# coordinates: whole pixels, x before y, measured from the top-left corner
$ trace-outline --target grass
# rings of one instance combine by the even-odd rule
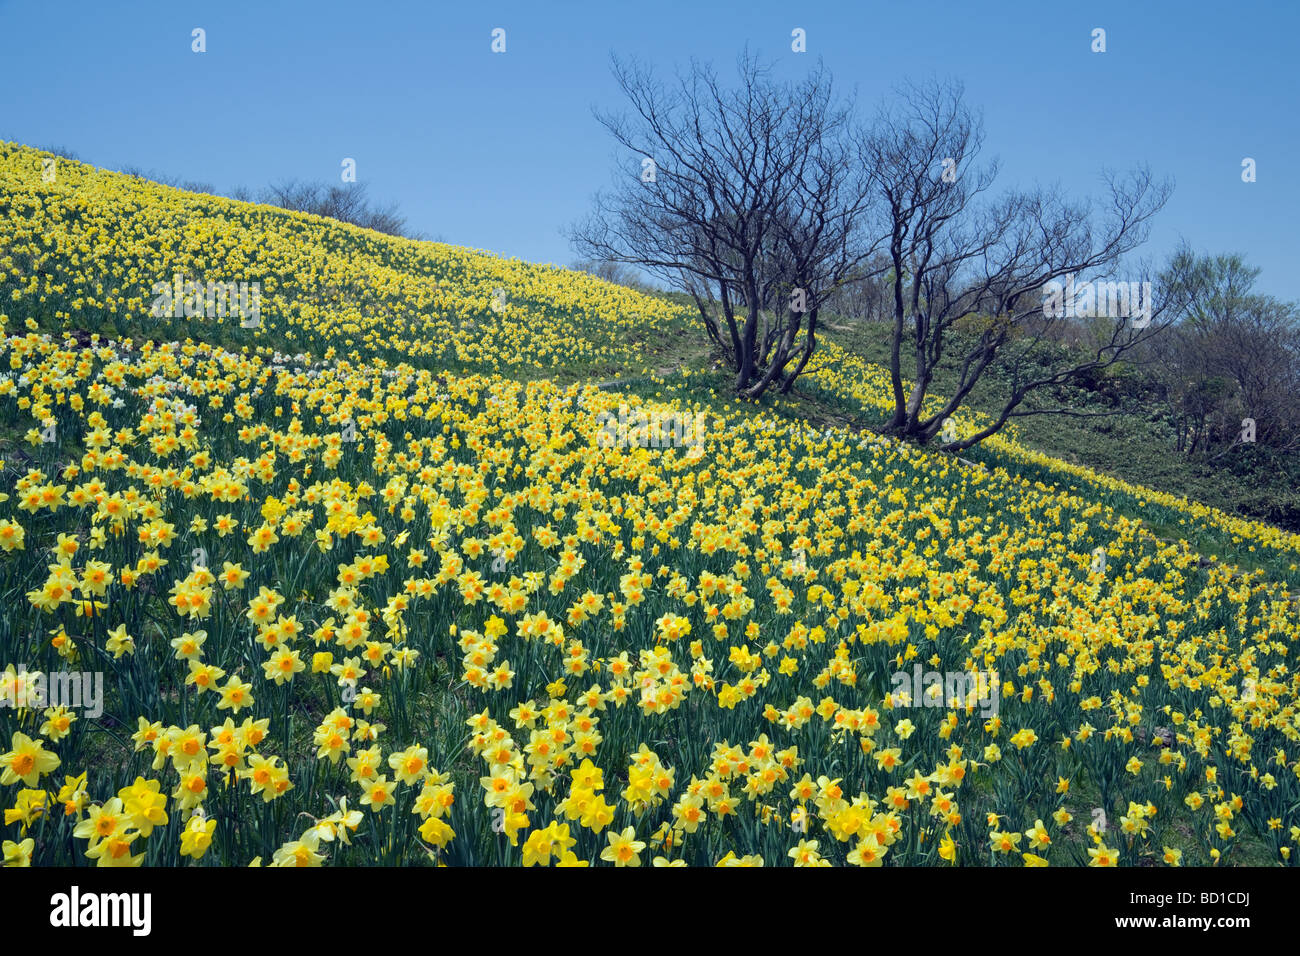
[[[955,519],[965,509],[996,533],[1005,529],[1033,538],[1054,536],[1057,524],[1070,531],[1069,548],[1084,554],[1099,540],[1094,535],[1111,535],[1119,523],[1103,511],[1143,520],[1148,538],[1131,545],[1133,564],[1153,557],[1158,548],[1154,538],[1169,536],[1188,540],[1207,560],[1177,566],[1187,569],[1180,581],[1188,593],[1206,597],[1205,632],[1212,638],[1233,623],[1231,603],[1222,599],[1221,582],[1216,584],[1210,554],[1248,570],[1263,570],[1276,579],[1296,584],[1296,555],[1279,548],[1255,549],[1253,542],[1215,522],[1148,498],[1140,488],[1119,487],[1080,472],[1067,470],[1059,461],[1035,459],[1013,446],[994,442],[966,452],[988,475],[976,475],[941,456],[891,450],[878,459],[854,449],[851,435],[832,436],[846,455],[825,457],[804,437],[807,430],[837,427],[859,432],[881,427],[884,411],[850,382],[830,374],[806,377],[790,396],[768,395],[755,402],[740,402],[732,395],[732,375],[720,365],[688,312],[667,317],[650,324],[626,323],[610,345],[610,330],[598,310],[583,312],[552,299],[525,300],[527,318],[574,330],[572,348],[553,362],[532,361],[527,341],[516,352],[492,357],[464,348],[449,355],[409,355],[378,345],[369,359],[358,360],[360,377],[370,381],[340,387],[325,404],[323,397],[301,396],[308,429],[330,431],[329,415],[352,388],[377,396],[384,363],[401,358],[454,379],[458,373],[481,370],[519,380],[549,379],[564,387],[599,382],[630,397],[684,402],[730,417],[731,441],[727,456],[701,464],[705,469],[716,465],[713,478],[700,478],[711,498],[714,485],[747,482],[746,471],[726,466],[747,456],[760,462],[780,460],[788,452],[785,489],[808,485],[816,498],[840,500],[829,486],[858,475],[880,480],[885,487],[853,501],[868,510],[887,498],[904,506],[871,528],[865,542],[874,554],[882,547],[931,550],[937,566],[964,560],[941,550],[933,529],[946,522],[948,515],[926,513],[931,501],[943,499]],[[477,696],[459,679],[454,626],[461,631],[483,627],[484,610],[444,592],[425,604],[415,605],[405,620],[412,643],[422,650],[418,666],[395,674],[369,673],[387,700],[381,713],[392,727],[389,738],[403,743],[418,741],[438,756],[439,769],[454,776],[463,799],[457,801],[450,822],[463,837],[451,843],[445,858],[450,863],[501,862],[517,859],[518,853],[484,826],[484,807],[476,801],[477,771],[483,769],[467,749],[467,718],[490,703],[498,716],[511,705],[505,691]],[[956,834],[966,847],[963,860],[1018,864],[1017,855],[990,857],[983,809],[995,808],[1000,815],[1046,815],[1064,805],[1076,817],[1058,836],[1079,863],[1089,840],[1083,830],[1092,808],[1103,806],[1114,824],[1126,811],[1123,793],[1147,793],[1156,802],[1166,799],[1149,744],[1139,749],[1146,765],[1139,780],[1116,770],[1112,760],[1095,757],[1100,743],[1070,764],[1075,786],[1068,796],[1051,793],[1052,770],[1067,766],[1059,741],[1048,738],[1067,732],[1087,713],[1070,707],[1050,708],[1036,747],[1023,751],[1007,744],[998,769],[973,779],[970,807]],[[699,694],[652,724],[633,714],[634,708],[607,713],[604,733],[616,743],[608,747],[607,792],[616,793],[628,781],[627,749],[644,741],[684,774],[707,764],[707,751],[714,738],[728,736],[733,744],[766,728],[760,697],[717,709]],[[306,281],[281,303],[287,310],[255,332],[234,324],[159,322],[133,325],[107,311],[76,310],[76,325],[55,314],[70,307],[66,296],[44,309],[25,303],[39,327],[68,334],[82,344],[91,333],[120,334],[125,327],[138,338],[166,341],[182,336],[233,349],[272,348],[281,352],[305,352],[322,358],[339,334],[351,334],[330,325],[330,334],[336,338],[312,339],[294,334],[299,327],[286,323],[291,307],[308,307],[318,313],[328,313],[327,304],[309,300],[315,285]],[[160,586],[152,579],[120,598],[122,612],[140,640],[139,656],[102,662],[126,677],[107,714],[143,714],[184,724],[208,719],[186,710],[179,671],[160,637],[159,621],[179,626],[165,600],[165,584]],[[349,792],[344,768],[312,759],[311,726],[337,704],[337,690],[327,677],[307,677],[293,686],[293,698],[268,684],[260,685],[258,717],[268,713],[281,719],[273,731],[274,749],[291,761],[292,778],[304,805],[319,811],[323,796]],[[546,415],[546,404],[537,401],[525,422],[500,422],[500,411],[489,406],[482,381],[460,391],[447,411],[460,426],[484,416],[493,423],[491,437],[502,444],[488,456],[499,465],[493,492],[523,492],[519,467],[510,475],[507,465],[523,463],[534,454],[537,465],[567,444],[570,454],[576,447],[571,442],[572,434],[591,427],[590,416],[569,415],[553,406],[550,434],[521,434]],[[358,558],[357,543],[340,544],[326,559],[314,553],[310,540],[282,545],[271,557],[250,562],[249,594],[261,586],[283,589],[292,606],[306,614],[326,614],[323,585],[332,575],[335,561]],[[101,724],[77,728],[63,752],[77,757],[74,773],[85,765],[94,781],[93,792],[110,793],[113,786],[137,773],[148,773],[148,755],[136,753],[127,738],[135,729],[111,718]],[[210,808],[223,819],[222,847],[226,861],[246,862],[254,854],[263,854],[299,827],[294,819],[285,819],[286,802],[255,808],[257,812],[240,817],[234,795],[216,791]],[[824,723],[813,720],[797,740],[813,756],[815,769],[847,780],[874,782],[876,794],[900,778],[882,778],[852,740],[834,741]],[[656,603],[633,615],[627,631],[620,634],[591,622],[579,633],[593,659],[607,658],[621,649],[645,648],[660,642],[651,619],[662,610],[699,614],[674,605],[654,589]],[[874,632],[860,647],[861,682],[833,688],[845,707],[881,706],[886,676],[898,646],[886,646]],[[768,860],[781,859],[788,846],[777,827],[756,838],[752,820],[728,820],[711,829],[708,845],[690,845],[690,862],[713,863],[725,845],[761,849]],[[205,624],[219,639],[212,642],[214,660],[231,672],[238,668],[257,670],[257,660],[237,608],[226,607],[224,593]],[[1023,613],[1025,578],[992,572],[986,591],[993,603],[1006,602],[1012,616],[989,627],[1014,632],[1020,626],[1040,628],[1036,637],[1054,632],[1052,615],[1039,606]],[[24,591],[41,585],[37,545],[46,546],[58,531],[84,531],[84,528],[60,526],[52,515],[32,516],[29,531],[32,548],[22,564],[12,564],[5,598],[20,602]],[[564,671],[562,662],[547,657],[551,653],[537,645],[510,641],[510,652],[519,675],[513,701],[535,693]],[[18,470],[37,464],[48,473],[76,452],[71,443],[19,446],[21,428],[7,421],[0,426],[0,450]],[[364,856],[373,861],[397,861],[401,840],[410,838],[410,814],[405,806],[385,817],[367,817]],[[879,341],[869,341],[869,330],[840,328],[828,341],[827,356],[850,371],[849,378],[875,374],[870,365],[852,364],[862,357],[879,359]],[[758,517],[795,523],[801,519],[771,509],[785,510],[772,496],[782,492],[772,484],[722,489],[727,492],[716,510],[697,509],[692,528],[730,519],[727,499],[734,491],[738,500],[752,492],[763,501]],[[617,559],[606,548],[574,543],[586,563],[582,585],[612,597],[622,587]],[[1230,852],[1233,863],[1276,860],[1267,829],[1258,819],[1243,820]],[[925,630],[904,635],[919,647],[919,654],[948,657],[948,664],[957,666],[968,651],[967,639],[981,640],[978,634],[945,633],[941,629],[932,637]],[[490,313],[463,302],[459,310],[431,316],[429,328],[453,327],[465,333],[457,344],[473,344],[480,326],[490,329],[494,320]],[[692,543],[674,555],[671,569],[691,581],[704,572],[728,574],[726,551],[699,552]],[[1174,683],[1158,698],[1136,688],[1132,700],[1150,705],[1140,729],[1150,735],[1152,721],[1162,721],[1157,704],[1171,703],[1190,712],[1203,706],[1202,698]],[[1175,801],[1159,808],[1164,840],[1188,839],[1185,848],[1191,850],[1196,839],[1196,817]],[[208,435],[219,463],[250,452],[255,455],[256,434],[235,441],[235,429],[219,428],[210,414]],[[280,396],[258,388],[245,419],[277,430],[285,426]],[[1104,617],[1114,610],[1100,597],[1100,582],[1088,582],[1085,556],[1083,568],[1072,567],[1074,594],[1088,611]],[[394,568],[376,574],[363,588],[366,601],[377,608],[385,596],[397,595],[405,569]],[[754,440],[747,415],[775,416],[802,427],[772,440]],[[544,574],[555,569],[559,559],[546,548],[530,543],[516,556],[517,565]],[[14,615],[2,626],[11,650],[34,651],[41,634],[19,624],[22,617]],[[1115,426],[1139,445],[1151,444],[1156,430],[1143,431],[1139,415],[1116,419],[1111,432],[1097,432],[1097,446],[1107,445],[1102,436],[1116,434]],[[1239,777],[1235,768],[1225,766],[1222,781],[1228,791],[1256,794],[1247,810],[1256,813],[1268,797]],[[383,480],[378,473],[367,470],[359,453],[346,449],[340,472],[356,488],[355,479]],[[423,430],[391,419],[365,427],[367,436],[396,443],[409,431]],[[403,308],[400,291],[377,304],[355,296],[350,307],[362,328],[370,310]],[[608,494],[635,498],[642,490],[630,472],[609,473]],[[784,706],[802,686],[794,674],[774,676],[775,690],[770,696]],[[939,715],[932,710],[914,711],[920,740],[936,737]],[[965,728],[969,759],[979,760],[986,740],[978,720]],[[132,538],[108,543],[115,562],[125,565],[139,556]],[[895,596],[908,588],[907,573],[897,564],[891,577],[880,580],[883,593]],[[180,530],[180,565],[193,540],[219,546],[209,532]],[[785,625],[765,600],[754,625],[777,632]],[[428,537],[431,524],[423,508],[414,519],[401,519],[410,526],[413,542]],[[272,493],[283,500],[293,468],[284,466],[283,472],[256,494]],[[814,622],[825,615],[815,598],[799,601],[798,618]],[[469,468],[472,462],[485,459],[464,444],[453,445],[450,458]],[[94,653],[108,624],[99,620],[87,625],[86,651]],[[247,530],[260,520],[254,500],[234,505]],[[1051,437],[1057,446],[1068,443],[1050,432],[1020,430],[1028,447],[1049,450],[1033,443]],[[828,548],[841,528],[839,522],[819,514],[819,539],[825,533]],[[346,230],[338,232],[340,254],[365,243]],[[804,534],[797,526],[772,532],[773,546],[778,554],[787,543],[775,536]],[[556,619],[565,612],[559,596],[538,598]],[[652,490],[640,506],[647,518],[663,518],[647,506],[665,503]],[[719,645],[719,679],[738,679]],[[574,472],[552,484],[573,487],[584,461],[575,453]],[[1116,671],[1113,682],[1102,672],[1107,696],[1129,682]],[[381,524],[394,533],[400,525],[373,500]],[[1074,446],[1080,464],[1092,464],[1087,442]],[[1007,707],[1008,719],[1038,720],[1016,706]],[[525,533],[545,519],[547,511],[526,516]],[[976,410],[989,409],[992,398],[981,392],[975,398]],[[929,853],[934,840],[904,858],[918,861]],[[1035,506],[1036,482],[1053,490]],[[477,556],[475,567],[487,577],[490,557]],[[821,644],[809,664],[830,653],[833,642]],[[615,828],[632,823],[630,815],[621,809]],[[1010,674],[1024,658],[1000,661]],[[1186,556],[1160,556],[1166,569]],[[952,544],[965,548],[961,521]],[[936,383],[936,391],[952,386],[950,373]],[[1249,627],[1237,621],[1236,630],[1247,642]],[[1117,592],[1132,583],[1121,578],[1111,582]],[[1125,862],[1150,863],[1151,857],[1138,854]],[[174,847],[177,829],[166,835],[165,847]],[[1082,529],[1088,518],[1101,513],[1091,530]],[[485,368],[483,363],[496,357],[504,367]],[[640,552],[648,542],[634,538],[632,550]],[[1119,472],[1128,482],[1141,479],[1135,472]],[[588,839],[584,852],[591,855],[600,848]],[[548,801],[539,820],[557,811]],[[1155,475],[1159,462],[1148,460],[1144,467]],[[697,634],[705,631],[703,618],[695,617]],[[1036,562],[1023,565],[1024,574],[1032,576]],[[1198,763],[1191,763],[1191,781],[1197,780]],[[176,501],[178,513],[186,513],[190,506]],[[1108,446],[1116,463],[1124,456]],[[856,550],[864,538],[848,538]],[[921,755],[912,753],[904,771]],[[155,687],[129,686],[135,680]],[[1136,594],[1135,607],[1148,599]],[[560,509],[548,511],[560,522]],[[659,480],[650,469],[643,477]],[[1104,724],[1106,712],[1093,719]],[[1173,641],[1163,649],[1173,654]],[[1066,546],[1052,560],[1060,560]]]

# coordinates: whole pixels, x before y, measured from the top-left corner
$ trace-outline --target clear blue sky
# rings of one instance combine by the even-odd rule
[[[797,75],[821,55],[837,80],[871,106],[901,77],[953,76],[965,82],[969,104],[984,109],[988,153],[1003,160],[1002,185],[1059,182],[1074,194],[1095,193],[1099,168],[1146,164],[1176,180],[1175,197],[1158,219],[1148,251],[1160,256],[1183,236],[1199,251],[1239,251],[1262,270],[1261,290],[1300,300],[1295,216],[1300,210],[1299,4],[1293,0],[1135,0],[964,2],[646,2],[414,3],[64,2],[0,0],[0,138],[38,146],[63,146],[100,167],[135,166],[227,188],[294,178],[338,181],[342,157],[353,157],[373,199],[398,202],[411,227],[448,241],[540,262],[569,263],[574,257],[560,229],[589,210],[591,195],[610,181],[614,148],[590,110],[621,106],[610,76],[609,53],[635,54],[666,70],[700,56],[728,72],[744,44]],[[791,53],[790,33],[797,26],[807,31],[808,54]],[[191,53],[191,29],[206,29],[207,53]],[[1091,53],[1091,30],[1107,30],[1107,53]],[[1257,160],[1257,182],[1241,182],[1242,158]],[[506,29],[506,53],[492,54],[490,32]]]

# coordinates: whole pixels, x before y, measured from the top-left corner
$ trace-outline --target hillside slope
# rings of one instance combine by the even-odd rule
[[[799,401],[758,408],[727,401],[706,356],[671,346],[689,335],[688,317],[666,303],[571,273],[370,234],[314,219],[171,190],[64,163],[54,184],[40,182],[41,154],[8,145],[0,155],[6,336],[0,342],[0,420],[16,441],[0,474],[0,648],[28,670],[103,673],[102,713],[0,709],[0,762],[24,782],[4,835],[43,864],[89,858],[179,865],[199,851],[219,863],[626,863],[626,855],[692,863],[1006,864],[1287,863],[1300,837],[1300,682],[1289,663],[1300,620],[1293,598],[1296,538],[1094,476],[997,439],[970,464],[797,416]],[[258,329],[227,316],[188,322],[149,315],[152,283],[177,272],[207,281],[260,281],[266,291]],[[830,413],[868,422],[884,401],[878,369],[834,348],[805,390]],[[1262,553],[1259,568],[1240,569],[1151,534],[1131,509],[1163,509],[1190,531]],[[641,411],[677,422],[676,434],[649,442],[614,426]],[[79,824],[89,805],[122,816],[106,838]],[[75,807],[66,817],[37,813],[33,792]],[[665,374],[654,351],[691,359],[687,374]],[[26,678],[11,669],[3,688],[13,695]]]

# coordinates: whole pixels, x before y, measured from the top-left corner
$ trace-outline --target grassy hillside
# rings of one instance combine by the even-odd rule
[[[1296,536],[1104,477],[998,438],[965,463],[874,438],[885,395],[879,369],[833,344],[800,396],[759,407],[732,402],[682,309],[587,277],[444,246],[383,237],[318,219],[185,193],[66,162],[46,184],[37,151],[0,148],[0,288],[5,316],[0,414],[9,444],[0,478],[0,648],[29,670],[103,672],[103,713],[0,709],[6,853],[44,863],[356,863],[1023,864],[1288,863],[1300,837],[1296,690],[1288,655],[1300,629]],[[261,326],[150,316],[153,283],[173,276],[262,283]],[[622,405],[661,415],[705,414],[705,428],[674,448],[605,441]],[[927,674],[982,673],[987,693],[927,695]]]
[[[0,143],[0,216],[5,220],[2,253],[7,310],[31,312],[42,329],[95,331],[113,338],[193,339],[235,346],[264,344],[283,352],[360,361],[404,360],[426,367],[510,372],[527,376],[562,366],[598,371],[634,363],[644,337],[671,329],[680,311],[666,303],[578,273],[508,260],[458,247],[385,236],[322,218],[175,189],[60,159],[54,183],[43,182],[40,152]],[[176,276],[193,283],[255,281],[261,288],[261,328],[250,330],[204,318],[156,318],[150,314],[157,282],[172,284]]]

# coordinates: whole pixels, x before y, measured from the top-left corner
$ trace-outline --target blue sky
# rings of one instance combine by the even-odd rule
[[[763,2],[527,3],[177,2],[65,3],[0,0],[0,139],[72,149],[88,162],[111,168],[135,166],[229,189],[292,178],[338,181],[341,159],[351,156],[373,199],[398,202],[411,227],[452,242],[535,261],[567,264],[575,257],[560,230],[589,210],[593,193],[611,181],[614,147],[591,111],[622,106],[610,75],[609,54],[635,54],[667,72],[695,57],[713,61],[725,75],[745,43],[796,77],[821,56],[840,85],[871,107],[903,77],[953,76],[965,83],[968,103],[984,110],[987,154],[1000,157],[1002,186],[1058,182],[1074,195],[1096,194],[1099,170],[1145,164],[1176,181],[1175,196],[1158,218],[1147,252],[1160,257],[1183,237],[1200,251],[1239,251],[1261,269],[1260,290],[1300,300],[1295,215],[1300,209],[1300,130],[1295,45],[1300,34],[1300,3],[1184,0],[1064,2]],[[791,53],[790,33],[805,29],[809,53]],[[191,52],[191,29],[206,30],[207,53]],[[506,53],[491,53],[491,30],[506,29]],[[1242,158],[1256,159],[1257,182],[1241,182]],[[1091,30],[1106,29],[1107,52],[1091,52]]]

